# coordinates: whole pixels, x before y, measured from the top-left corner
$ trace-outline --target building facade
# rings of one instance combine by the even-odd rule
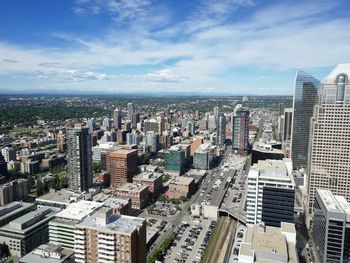
[[[250,112],[240,107],[235,110],[235,114],[233,117],[232,125],[233,123],[232,132],[232,144],[233,150],[237,150],[239,152],[245,152],[248,150],[249,142],[249,118]]]

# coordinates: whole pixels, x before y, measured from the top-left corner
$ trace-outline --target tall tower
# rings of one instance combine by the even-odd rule
[[[222,113],[219,117],[218,125],[217,138],[217,145],[223,146],[225,144],[226,134],[226,118]]]
[[[314,106],[317,104],[318,93],[320,88],[320,82],[316,79],[310,75],[302,71],[297,71],[295,79],[294,92],[293,106],[294,110],[293,114],[292,135],[292,153],[293,169],[306,168],[307,164],[308,156],[309,140],[310,120],[313,115]]]
[[[78,191],[87,191],[91,187],[93,183],[92,170],[92,143],[91,136],[88,128],[69,128],[68,131],[68,152],[67,156],[68,162],[69,188]]]
[[[113,122],[114,128],[119,129],[121,129],[122,123],[122,114],[120,110],[119,109],[115,109],[113,113]]]
[[[244,109],[240,107],[236,107],[235,112],[235,116],[233,117],[232,138],[232,148],[233,150],[237,150],[241,153],[242,153],[248,150],[249,138],[249,117],[250,113],[249,110]]]
[[[132,114],[135,113],[135,105],[132,103],[128,103],[127,106],[127,119],[131,121],[132,119]]]
[[[311,122],[310,133],[310,147],[308,165],[309,182],[308,187],[308,213],[310,216],[313,212],[316,189],[323,189],[330,190],[333,194],[343,196],[350,202],[350,84],[349,80],[350,74],[350,64],[339,64],[331,73],[322,84],[320,96],[318,103],[315,108],[314,114]]]

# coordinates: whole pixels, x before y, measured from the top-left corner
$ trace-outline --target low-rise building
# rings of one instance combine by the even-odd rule
[[[111,209],[103,207],[91,216],[87,217],[80,223],[76,225],[75,234],[75,262],[80,263],[111,262],[118,262],[141,263],[146,262],[146,224],[145,219],[141,218],[126,216],[114,215]]]
[[[60,209],[56,208],[49,207],[45,207],[34,211],[29,212],[24,215],[13,220],[0,228],[0,243],[7,246],[11,255],[18,257],[22,257],[40,245],[47,243],[49,241],[48,228],[48,224],[50,220],[52,220],[55,215]]]
[[[242,242],[240,246],[239,257],[238,262],[243,263],[266,262],[295,263],[299,262],[296,247],[296,232],[294,224],[288,223],[282,223],[280,228],[278,227],[265,226],[263,222],[259,224],[248,226]]]
[[[186,198],[193,194],[195,191],[195,179],[191,177],[178,176],[178,177],[173,178],[169,183],[169,188],[166,194],[168,198],[173,198],[177,199],[181,197],[186,197]]]
[[[151,196],[157,196],[162,193],[163,187],[163,175],[162,173],[148,172],[143,172],[133,178],[133,183],[138,184],[145,186],[148,186],[148,190]]]
[[[121,187],[117,188],[115,191],[116,196],[120,198],[130,198],[131,200],[133,210],[134,209],[142,209],[147,206],[149,194],[148,193],[148,186],[144,186],[137,184],[127,183]]]
[[[75,192],[64,189],[59,190],[57,191],[54,189],[49,189],[51,190],[47,193],[41,196],[36,198],[36,202],[38,206],[46,206],[59,207],[63,209],[65,208],[72,203],[84,199],[84,197],[82,194],[76,193]]]
[[[45,245],[41,245],[23,257],[19,260],[19,263],[70,263],[74,263],[74,250],[66,249],[62,248],[61,246],[50,244],[43,244]]]

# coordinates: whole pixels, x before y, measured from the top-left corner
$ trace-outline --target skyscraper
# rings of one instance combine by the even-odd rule
[[[249,110],[247,110],[241,107],[236,107],[235,111],[235,115],[233,118],[233,124],[232,133],[233,131],[232,140],[232,144],[233,150],[237,150],[240,152],[244,152],[248,150],[249,138],[249,117],[250,113]]]
[[[119,109],[115,109],[113,113],[113,122],[114,128],[119,129],[121,129],[122,123],[122,114],[120,110]]]
[[[308,215],[313,213],[314,204],[316,189],[325,189],[329,190],[334,194],[343,196],[350,202],[350,85],[349,81],[350,71],[350,64],[342,64],[337,66],[322,84],[320,96],[318,103],[315,108],[314,114],[311,122],[310,135],[311,135],[308,167],[309,180],[308,187]]]
[[[132,119],[132,114],[135,113],[135,105],[132,103],[128,103],[127,106],[127,119],[131,121]]]
[[[226,118],[222,113],[219,117],[217,133],[217,145],[223,146],[225,144],[226,134]]]
[[[309,140],[310,120],[313,115],[314,107],[317,103],[318,92],[320,87],[320,82],[316,79],[310,75],[302,71],[298,71],[296,74],[295,81],[294,93],[293,106],[294,111],[293,113],[292,136],[292,151],[293,169],[306,168],[307,164],[308,156]]]
[[[288,108],[284,109],[284,116],[283,121],[284,119],[283,130],[283,141],[289,141],[291,140],[292,130],[293,111],[293,108]]]
[[[81,191],[87,191],[91,187],[93,183],[92,172],[92,143],[91,136],[88,128],[69,128],[68,131],[68,152],[67,156],[68,162],[69,187],[74,190]]]

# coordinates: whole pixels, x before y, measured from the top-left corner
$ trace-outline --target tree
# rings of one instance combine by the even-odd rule
[[[93,162],[93,173],[96,174],[100,172],[101,171],[100,167],[100,163],[98,162]]]
[[[44,192],[44,186],[41,178],[38,178],[36,181],[36,188],[37,196],[39,196],[43,194]]]

